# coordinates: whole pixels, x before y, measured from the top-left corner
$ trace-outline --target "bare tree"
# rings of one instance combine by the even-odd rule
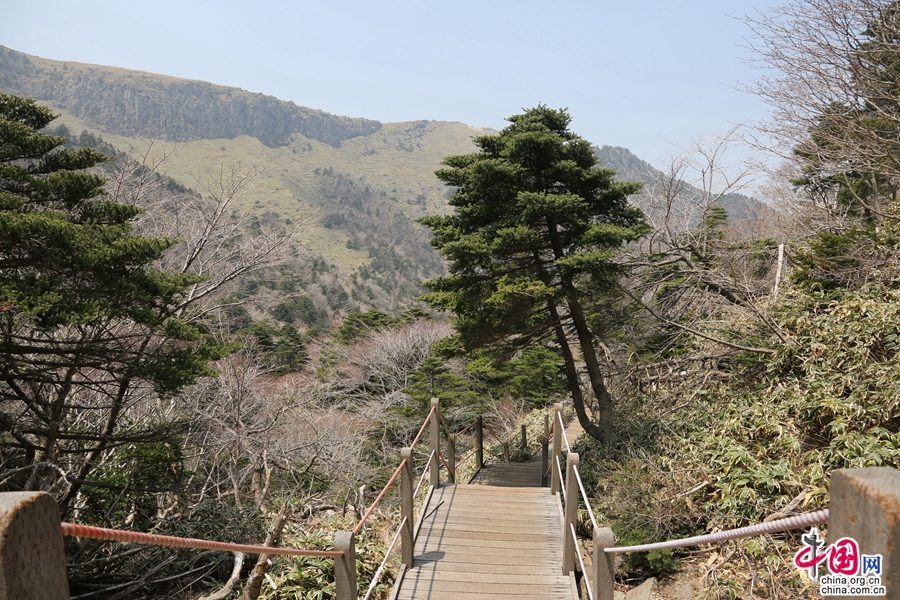
[[[813,193],[832,195],[841,190],[863,208],[867,218],[879,221],[884,217],[883,204],[896,196],[896,180],[900,175],[900,100],[897,96],[900,22],[898,6],[886,0],[790,0],[783,5],[746,19],[754,34],[747,43],[763,73],[747,90],[759,96],[772,107],[771,118],[756,124],[755,141],[761,146],[776,152],[786,159],[800,161]]]

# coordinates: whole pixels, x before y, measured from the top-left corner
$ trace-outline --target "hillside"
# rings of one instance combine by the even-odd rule
[[[635,204],[639,206],[650,215],[654,211],[647,201],[647,193],[652,194],[655,185],[664,178],[664,173],[647,162],[641,159],[626,148],[605,145],[595,148],[595,153],[601,166],[615,170],[619,181],[637,181],[645,183],[645,193],[634,199]],[[727,212],[732,223],[744,220],[759,209],[761,203],[755,199],[739,193],[732,193],[723,196],[718,202]],[[690,197],[700,197],[700,190],[688,184],[684,191],[684,195]]]
[[[67,135],[86,133],[112,146],[118,152],[136,152],[152,161],[166,153],[173,153],[160,167],[161,172],[187,188],[201,193],[219,186],[223,175],[261,161],[265,169],[238,203],[240,209],[268,222],[308,222],[301,239],[307,256],[321,257],[334,266],[341,286],[360,303],[350,307],[398,311],[409,307],[421,290],[420,281],[442,273],[442,261],[429,243],[429,234],[412,219],[447,210],[447,190],[433,174],[445,156],[473,152],[472,138],[492,131],[452,122],[426,121],[387,123],[335,115],[236,88],[125,69],[38,58],[0,46],[0,92],[33,97],[61,114],[53,126]],[[596,148],[601,164],[617,170],[620,179],[653,182],[660,172],[624,148],[605,146]],[[739,218],[747,198],[734,196],[724,204],[731,215]],[[638,196],[634,202],[647,210],[647,202]]]

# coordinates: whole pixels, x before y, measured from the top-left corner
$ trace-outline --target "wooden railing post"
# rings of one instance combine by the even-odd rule
[[[615,538],[612,529],[606,527],[593,530],[593,599],[598,600],[614,600],[614,587],[613,589],[615,571],[613,554],[604,553],[604,548],[615,547]]]
[[[544,413],[544,426],[541,450],[541,487],[547,487],[547,471],[549,464],[549,446],[548,448],[549,441],[548,439],[549,435],[549,415]]]
[[[567,575],[574,570],[576,558],[575,554],[578,550],[576,545],[577,541],[573,536],[570,526],[577,523],[578,498],[579,490],[574,470],[579,464],[579,455],[575,452],[567,454],[567,464],[565,498],[565,528],[563,540],[563,574]]]
[[[448,452],[447,461],[449,466],[448,473],[448,479],[451,484],[456,482],[455,474],[456,466],[455,439],[453,435],[448,433]]]
[[[881,585],[886,587],[888,599],[900,597],[900,546],[896,543],[900,536],[900,471],[889,467],[871,467],[871,468],[835,470],[831,475],[828,530],[829,544],[845,537],[853,538],[859,545],[860,555],[882,555]],[[848,598],[852,596],[835,596],[835,598]]]
[[[431,398],[431,405],[433,409],[430,425],[430,441],[431,449],[434,453],[434,460],[431,464],[430,471],[430,485],[436,488],[440,486],[440,477],[439,468],[441,463],[440,450],[440,413],[439,415],[440,407],[438,398]]]
[[[401,519],[406,519],[401,535],[401,544],[402,562],[408,569],[413,567],[414,543],[413,533],[414,525],[414,500],[413,496],[415,483],[414,482],[412,463],[412,450],[404,447],[401,451],[401,460],[407,460],[401,471],[400,477],[401,487]]]
[[[484,452],[483,435],[483,421],[482,416],[478,416],[476,422],[475,434],[476,450],[476,468],[480,470],[484,467],[484,457],[483,450]]]
[[[60,517],[57,502],[48,494],[40,492],[0,492],[0,600],[69,600],[69,594],[65,555],[60,525]]]
[[[506,463],[510,462],[510,455],[509,446],[508,442],[503,442],[501,443],[503,455],[503,459]]]
[[[525,424],[521,424],[521,449],[523,454],[527,448],[527,429]]]
[[[562,403],[555,403],[553,409],[552,415],[553,421],[553,437],[552,452],[550,456],[551,470],[551,494],[558,494],[560,490],[560,476],[555,463],[561,452],[563,431],[561,431],[560,418],[562,407]]]
[[[343,552],[342,556],[335,557],[334,575],[335,581],[335,600],[358,600],[357,575],[355,549],[355,538],[353,532],[336,532],[334,542],[334,550]]]

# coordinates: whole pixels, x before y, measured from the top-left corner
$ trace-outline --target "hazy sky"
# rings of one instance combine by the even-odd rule
[[[677,144],[686,144],[693,135],[719,133],[736,123],[765,116],[766,108],[755,98],[734,89],[736,82],[749,81],[758,74],[743,61],[750,54],[740,46],[749,32],[740,17],[779,2],[724,0],[559,0],[457,0],[452,2],[335,0],[314,2],[299,0],[216,1],[158,0],[151,2],[89,0],[0,0],[4,4],[0,21],[0,45],[45,58],[111,65],[234,86],[338,114],[365,117],[387,122],[426,119],[459,121],[475,126],[504,127],[504,118],[539,103],[571,109],[573,130],[595,144],[623,145],[657,166]]]

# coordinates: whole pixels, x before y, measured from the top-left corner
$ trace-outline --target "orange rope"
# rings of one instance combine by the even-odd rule
[[[392,484],[404,466],[407,462],[407,459],[403,459],[387,483],[371,505],[353,531],[354,535],[358,534],[364,524],[378,503]]]
[[[281,548],[220,542],[191,538],[185,538],[103,528],[62,522],[61,527],[62,535],[69,536],[108,540],[130,543],[147,544],[248,553],[252,554],[338,557],[344,554],[340,551],[322,551]]]
[[[414,448],[416,444],[419,440],[422,435],[434,412],[436,407],[432,406],[431,410],[423,423],[417,435],[410,446],[410,449]]]
[[[455,470],[451,468],[449,464],[447,462],[442,453],[439,455],[441,459],[441,460],[447,469],[450,474],[453,475],[455,474]]]

